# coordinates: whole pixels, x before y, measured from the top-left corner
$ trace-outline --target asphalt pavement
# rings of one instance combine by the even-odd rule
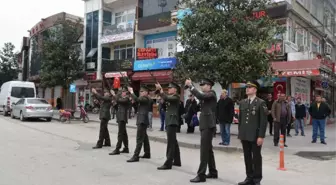
[[[0,115],[0,185],[16,185],[20,184],[29,185],[101,185],[115,184],[120,185],[182,185],[189,184],[189,180],[195,176],[199,162],[199,150],[181,147],[182,167],[178,167],[168,171],[156,171],[157,167],[163,164],[165,157],[165,144],[150,140],[152,157],[148,160],[142,160],[138,163],[132,164],[125,162],[131,157],[133,153],[116,156],[109,156],[108,153],[114,148],[105,148],[97,150],[91,150],[97,140],[99,124],[93,122],[84,124],[79,122],[68,123],[35,121],[22,122]],[[265,150],[263,154],[263,166],[264,178],[261,184],[268,185],[295,185],[299,184],[312,185],[329,185],[335,182],[336,164],[335,159],[327,160],[312,160],[293,155],[286,156],[286,165],[287,171],[278,171],[278,157],[276,153]],[[209,180],[204,184],[223,185],[233,185],[245,178],[243,156],[240,152],[230,153],[215,150],[215,156],[220,179],[214,180]],[[133,151],[135,144],[135,129],[128,129],[130,144],[130,150]],[[109,128],[112,142],[114,145],[117,137],[117,128],[112,124]]]

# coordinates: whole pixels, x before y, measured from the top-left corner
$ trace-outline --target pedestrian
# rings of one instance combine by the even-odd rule
[[[270,92],[267,96],[266,104],[268,109],[268,117],[269,129],[269,133],[272,137],[273,135],[273,118],[271,112],[272,106],[274,102],[273,98],[271,93]]]
[[[187,133],[194,133],[195,127],[192,121],[193,116],[196,115],[197,115],[198,107],[197,102],[192,94],[191,95],[190,93],[189,98],[186,102],[185,108],[185,112],[184,119],[185,117],[185,122],[187,125]]]
[[[179,113],[178,111],[179,115],[178,113],[179,117],[179,125],[177,131],[177,133],[180,133],[181,129],[181,127],[184,123],[183,120],[183,116],[185,112],[184,111],[184,105],[183,101],[180,100],[179,107]]]
[[[165,129],[165,122],[166,108],[166,104],[162,98],[159,100],[159,108],[160,118],[161,124],[160,131],[164,131]]]
[[[273,139],[274,143],[274,146],[278,146],[280,135],[284,135],[284,146],[287,147],[288,147],[286,143],[286,130],[288,123],[289,125],[292,119],[291,116],[291,109],[289,104],[286,100],[286,95],[283,93],[282,93],[278,96],[278,100],[274,101],[271,112],[272,112],[273,121],[274,129],[274,135]]]
[[[137,162],[139,161],[139,157],[142,146],[143,144],[144,146],[144,155],[140,157],[143,158],[150,159],[151,155],[150,154],[150,146],[149,139],[147,134],[147,130],[149,123],[149,118],[148,116],[149,108],[152,102],[151,98],[148,96],[149,88],[146,86],[142,86],[140,89],[140,96],[138,97],[134,94],[133,89],[134,88],[128,87],[128,90],[131,95],[131,96],[135,102],[138,102],[138,111],[136,125],[137,125],[136,142],[136,147],[134,153],[134,155],[126,162]]]
[[[201,110],[199,128],[201,133],[200,154],[200,163],[196,178],[190,180],[191,183],[205,182],[206,178],[210,178],[217,179],[218,177],[218,172],[216,168],[215,160],[214,155],[212,143],[213,137],[216,131],[216,115],[217,97],[215,92],[212,88],[214,84],[214,82],[208,79],[201,80],[200,84],[202,92],[201,92],[194,87],[191,80],[187,79],[185,82],[185,86],[189,88],[191,93],[201,102]],[[205,175],[206,171],[208,165],[209,169],[209,174]]]
[[[301,131],[301,136],[305,136],[304,131],[305,123],[307,115],[307,113],[306,115],[307,110],[305,105],[301,103],[301,99],[299,96],[297,99],[297,104],[295,106],[295,133],[296,131],[295,136],[298,136],[299,132],[299,127]]]
[[[292,124],[294,123],[295,119],[295,103],[292,97],[290,96],[288,96],[287,99],[287,101],[290,107],[291,111],[291,120],[289,124],[288,124],[286,129],[287,131],[287,135],[288,137],[292,137],[290,133],[291,127],[292,129]]]
[[[221,136],[222,142],[219,143],[219,145],[224,145],[226,146],[230,144],[230,128],[233,121],[234,111],[234,104],[231,98],[227,96],[228,91],[225,89],[223,89],[221,95],[220,99],[217,103],[217,113],[216,111],[217,120],[219,121],[220,129]]]
[[[262,159],[261,150],[264,140],[268,122],[267,117],[268,113],[268,109],[265,101],[255,96],[259,88],[259,84],[257,81],[247,82],[246,91],[247,99],[242,100],[239,106],[240,113],[239,116],[238,136],[241,141],[243,149],[244,154],[244,158],[246,173],[246,179],[242,182],[238,183],[238,185],[260,185],[262,178]]]
[[[128,91],[126,87],[123,87],[121,93],[114,97],[115,101],[117,102],[118,106],[116,114],[116,119],[118,126],[118,135],[117,142],[115,150],[108,154],[111,155],[117,155],[121,153],[129,153],[127,129],[126,130],[126,125],[128,122],[128,111],[131,104],[131,103],[127,94]],[[120,151],[123,143],[124,147],[122,151]]]
[[[108,123],[111,118],[110,110],[111,106],[112,98],[110,92],[106,90],[104,93],[104,96],[99,95],[95,88],[92,89],[93,96],[97,99],[103,103],[101,105],[99,119],[101,120],[100,125],[99,139],[98,140],[96,146],[93,147],[93,149],[98,149],[104,147],[102,146],[106,146],[110,147],[111,145],[109,133],[108,128]]]
[[[157,168],[159,170],[167,170],[172,169],[172,165],[181,167],[181,164],[180,151],[176,135],[179,125],[180,116],[179,114],[180,100],[180,96],[178,95],[179,85],[173,82],[171,82],[168,87],[168,95],[164,92],[160,84],[158,83],[155,84],[157,90],[160,91],[160,96],[166,103],[166,108],[167,108],[166,112],[169,116],[165,117],[166,128],[167,138],[167,148],[166,155],[167,159],[163,165]]]
[[[151,101],[151,104],[149,106],[148,118],[149,122],[149,126],[148,126],[150,130],[152,130],[152,126],[153,116],[153,109],[154,101]]]
[[[322,99],[320,95],[316,95],[315,98],[315,102],[311,104],[311,105],[309,108],[309,114],[311,115],[312,119],[313,132],[312,137],[312,143],[316,143],[317,139],[317,134],[319,130],[321,144],[327,144],[325,140],[325,131],[326,119],[331,113],[331,111],[328,105],[324,102],[322,102]]]

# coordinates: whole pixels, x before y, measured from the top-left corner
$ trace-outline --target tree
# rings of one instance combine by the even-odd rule
[[[10,43],[5,43],[4,46],[0,52],[0,85],[1,85],[5,82],[17,79],[18,77],[18,53],[14,53],[15,47],[12,43],[8,42]]]
[[[272,6],[268,0],[203,0],[181,0],[181,6],[190,8],[190,13],[186,14],[183,19],[177,21],[181,26],[178,40],[185,50],[177,54],[179,61],[174,72],[174,77],[178,79],[189,77],[195,81],[205,77],[210,78],[220,83],[223,88],[227,88],[228,85],[233,82],[243,82],[247,80],[256,79],[270,74],[270,68],[269,63],[272,56],[265,52],[269,45],[275,42],[275,35],[282,35],[284,29],[274,20],[270,19],[267,15],[263,16],[256,16],[254,12],[257,10],[266,10],[266,6]]]
[[[61,86],[65,89],[68,89],[71,83],[76,80],[83,76],[83,65],[80,59],[81,51],[80,45],[78,44],[78,40],[82,34],[83,30],[83,26],[80,20],[76,21],[76,22],[68,20],[58,20],[53,28],[50,29],[45,32],[41,52],[42,62],[40,75],[41,83],[42,87],[50,87]]]

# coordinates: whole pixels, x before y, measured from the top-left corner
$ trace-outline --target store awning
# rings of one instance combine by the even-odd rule
[[[132,80],[146,82],[154,82],[153,76],[157,81],[171,81],[172,79],[172,71],[170,70],[164,70],[162,71],[157,71],[147,72],[149,71],[141,72],[135,72],[132,77]]]
[[[316,76],[320,75],[321,59],[316,59],[318,60],[302,60],[294,61],[276,62],[272,62],[271,66],[274,71],[276,76],[281,77],[301,76]]]

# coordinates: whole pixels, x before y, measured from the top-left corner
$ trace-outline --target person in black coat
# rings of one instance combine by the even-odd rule
[[[181,127],[184,123],[183,124],[183,120],[182,116],[183,116],[185,112],[184,111],[184,105],[183,101],[180,101],[179,114],[179,126],[177,130],[177,133],[180,133]]]
[[[217,103],[217,113],[216,111],[217,120],[219,121],[220,125],[220,129],[222,141],[222,142],[218,144],[223,145],[229,145],[230,143],[230,128],[233,121],[234,111],[234,104],[231,98],[227,96],[227,90],[224,89],[222,92],[220,100]]]
[[[194,96],[192,94],[188,96],[190,97],[189,98],[186,102],[185,109],[185,123],[186,123],[188,127],[187,129],[187,133],[194,133],[195,128],[194,127],[193,122],[192,124],[192,119],[193,115],[197,114],[198,108],[197,101],[196,101]]]

